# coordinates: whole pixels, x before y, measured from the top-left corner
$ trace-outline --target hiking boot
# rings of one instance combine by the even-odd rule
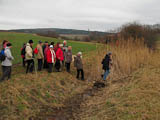
[[[102,79],[104,75],[102,73],[101,75]]]
[[[84,81],[86,79],[82,78],[80,79]]]

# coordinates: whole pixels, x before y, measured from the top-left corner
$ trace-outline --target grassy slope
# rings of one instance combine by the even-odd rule
[[[23,120],[23,119],[27,120],[32,117],[36,117],[44,113],[47,115],[47,112],[50,112],[49,108],[63,107],[63,103],[65,99],[66,98],[70,97],[76,93],[77,92],[79,92],[87,87],[84,83],[75,79],[74,73],[70,74],[72,75],[65,73],[58,73],[48,74],[48,73],[44,71],[40,73],[38,73],[38,77],[37,78],[35,74],[31,74],[25,75],[24,73],[23,75],[24,71],[20,66],[18,69],[14,67],[14,73],[12,80],[1,83],[0,84],[1,89],[0,90],[0,110],[1,108],[0,115],[0,119],[7,120],[7,119],[11,120]]]
[[[38,36],[31,34],[16,33],[0,32],[0,43],[4,40],[9,40],[13,45],[13,50],[12,48],[13,55],[15,58],[14,63],[19,63],[21,60],[20,54],[20,50],[23,44],[24,43],[29,42],[27,41],[31,39],[34,40],[34,47],[35,47],[39,40],[44,41],[42,42],[47,41],[49,42],[54,41],[55,43],[57,42],[61,42],[61,43],[64,41],[53,38],[45,37]],[[96,45],[88,43],[82,42],[80,42],[68,41],[68,45],[73,47],[73,53],[75,54],[79,51],[80,51],[87,53],[89,51],[95,50],[96,49]]]

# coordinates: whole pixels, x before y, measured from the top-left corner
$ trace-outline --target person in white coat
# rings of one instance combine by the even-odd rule
[[[25,51],[26,52],[25,55],[25,59],[27,63],[26,74],[29,72],[32,73],[34,68],[34,60],[33,47],[32,49],[33,44],[33,40],[29,40],[29,41],[26,46]]]
[[[12,44],[11,43],[7,43],[7,45],[4,51],[5,55],[5,60],[1,62],[3,63],[1,64],[2,66],[2,76],[1,81],[5,80],[7,78],[8,81],[11,77],[11,73],[12,69],[11,71],[12,64],[12,60],[14,59],[11,53],[11,50],[10,49],[12,48]]]

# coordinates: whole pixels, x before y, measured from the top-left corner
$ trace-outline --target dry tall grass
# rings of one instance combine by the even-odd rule
[[[87,66],[86,69],[88,73],[89,79],[90,81],[91,79],[94,81],[102,79],[100,77],[103,72],[102,70],[102,66],[101,62],[107,53],[107,52],[111,51],[113,55],[113,65],[111,70],[110,79],[118,79],[121,77],[125,77],[132,73],[132,72],[145,65],[149,64],[151,57],[153,54],[146,46],[143,39],[138,39],[134,41],[131,37],[128,41],[121,39],[120,38],[118,46],[112,43],[109,45],[97,45],[97,51],[89,54],[90,57],[87,57],[84,62],[85,62]]]

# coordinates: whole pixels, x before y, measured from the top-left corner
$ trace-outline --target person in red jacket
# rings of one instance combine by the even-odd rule
[[[54,50],[56,54],[58,48],[59,48],[60,43],[58,41],[57,43],[54,47]]]
[[[55,67],[58,73],[59,71],[60,73],[61,63],[64,59],[64,57],[62,49],[63,45],[59,44],[61,45],[57,45],[56,58],[56,62]]]
[[[50,74],[53,70],[53,65],[55,62],[56,55],[53,49],[53,45],[50,45],[49,49],[48,49],[46,54],[48,66],[48,71]]]

